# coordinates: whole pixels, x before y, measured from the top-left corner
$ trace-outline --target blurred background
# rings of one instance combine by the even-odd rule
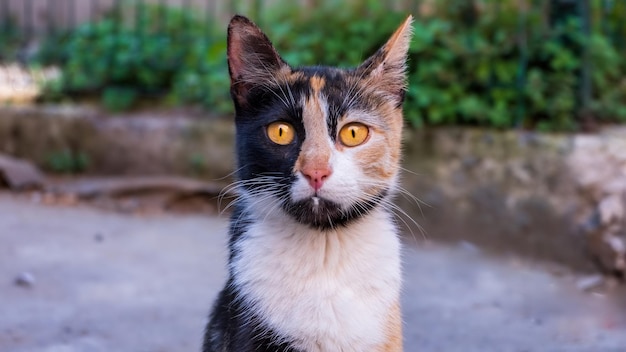
[[[409,56],[408,87],[405,104],[404,167],[397,219],[406,245],[404,306],[406,351],[626,351],[626,295],[623,282],[626,269],[626,17],[626,0],[456,0],[368,1],[306,0],[298,1],[136,0],[0,0],[0,294],[8,304],[0,319],[0,351],[198,351],[204,320],[223,281],[228,205],[234,194],[222,191],[234,180],[234,130],[226,54],[226,25],[236,12],[252,18],[267,34],[285,60],[293,66],[324,64],[353,68],[378,49],[409,13],[416,18]]]
[[[410,90],[406,102],[407,119],[413,126],[453,124],[548,130],[570,130],[593,128],[597,123],[625,121],[626,117],[623,56],[626,49],[626,5],[620,0],[488,1],[427,0],[419,1],[295,1],[232,1],[170,0],[162,1],[65,0],[4,0],[0,8],[2,59],[4,63],[19,63],[32,68],[57,68],[62,77],[49,81],[39,99],[46,101],[65,101],[91,95],[107,108],[115,111],[131,108],[142,99],[157,96],[169,105],[195,104],[212,112],[227,113],[232,110],[225,95],[229,83],[226,75],[224,27],[232,13],[242,13],[251,17],[266,30],[286,59],[295,66],[325,63],[329,65],[354,66],[383,43],[388,33],[410,12],[417,18],[410,62]]]

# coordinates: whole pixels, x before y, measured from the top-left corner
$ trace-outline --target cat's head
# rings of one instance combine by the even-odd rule
[[[382,48],[357,68],[348,70],[326,67],[292,68],[282,59],[266,36],[254,23],[242,16],[236,16],[231,20],[228,30],[228,61],[231,80],[231,92],[236,112],[238,176],[245,202],[263,212],[282,211],[301,223],[317,228],[326,229],[344,225],[386,202],[395,189],[400,168],[401,132],[403,123],[402,106],[406,85],[405,68],[410,39],[412,18],[408,17]]]

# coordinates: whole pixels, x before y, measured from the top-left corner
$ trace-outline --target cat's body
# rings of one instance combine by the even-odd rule
[[[300,351],[304,352],[339,351],[402,351],[399,295],[401,283],[400,246],[390,208],[390,198],[395,191],[399,169],[402,116],[401,107],[404,91],[404,70],[410,31],[410,18],[402,25],[385,46],[358,68],[350,71],[321,67],[293,69],[283,61],[260,30],[247,19],[236,15],[229,27],[229,65],[232,82],[231,90],[236,110],[239,197],[234,206],[230,232],[229,280],[217,300],[205,336],[204,351]]]

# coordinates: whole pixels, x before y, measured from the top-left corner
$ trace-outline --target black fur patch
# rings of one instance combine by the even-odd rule
[[[203,345],[203,352],[299,352],[303,352],[292,347],[289,342],[264,325],[260,319],[251,314],[249,310],[242,306],[239,294],[233,286],[230,280],[220,294],[214,306],[210,321],[206,328]]]
[[[306,199],[294,203],[290,202],[283,203],[283,209],[300,223],[322,230],[326,230],[344,226],[352,221],[361,217],[373,209],[385,196],[386,192],[384,191],[366,201],[361,202],[344,211],[336,203],[320,198],[319,204],[316,208],[312,199]]]

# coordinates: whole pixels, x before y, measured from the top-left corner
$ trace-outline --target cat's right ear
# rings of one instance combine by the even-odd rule
[[[227,54],[231,83],[231,93],[239,104],[245,105],[248,92],[255,87],[264,85],[275,80],[279,72],[291,69],[286,62],[282,59],[270,41],[257,25],[244,16],[236,15],[231,19],[228,27]]]
[[[384,94],[397,104],[398,108],[402,106],[406,89],[406,73],[407,57],[411,41],[413,17],[410,14],[384,45],[373,55],[369,58],[360,66],[356,70],[358,77],[365,81],[367,85],[375,90]]]

